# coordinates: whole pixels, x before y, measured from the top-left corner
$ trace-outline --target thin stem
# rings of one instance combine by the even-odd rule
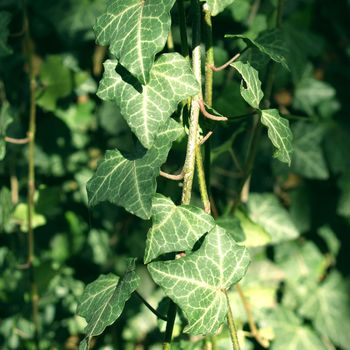
[[[14,138],[6,136],[4,139],[5,141],[9,143],[21,145],[19,144],[26,144],[30,141],[29,137],[21,139]]]
[[[230,302],[227,291],[225,290],[224,292],[226,297],[228,309],[227,317],[227,321],[230,334],[232,342],[233,348],[235,350],[240,350],[240,347],[238,339],[236,327],[235,327],[233,315],[231,307]]]
[[[213,71],[210,67],[215,67],[214,56],[213,37],[212,28],[212,24],[211,13],[205,6],[204,11],[205,33],[206,58],[205,63],[205,101],[207,105],[211,107],[213,102]]]
[[[211,208],[206,182],[205,173],[203,165],[202,153],[201,152],[200,145],[197,145],[196,150],[196,155],[197,173],[201,197],[205,212],[209,214],[211,213]]]
[[[179,174],[175,175],[171,174],[161,171],[160,172],[160,176],[161,176],[168,179],[172,180],[177,181],[183,180],[184,176],[184,174],[182,170]]]
[[[174,50],[174,44],[172,32],[170,29],[167,40],[167,48],[169,52],[173,52]]]
[[[216,116],[212,114],[207,111],[203,102],[204,101],[200,99],[198,102],[200,109],[200,110],[204,117],[205,117],[211,120],[218,121],[227,121],[228,119],[227,117],[217,116]]]
[[[210,65],[208,66],[212,71],[217,72],[226,69],[229,65],[235,61],[240,57],[241,53],[238,53],[234,56],[228,61],[224,64],[218,67],[214,66],[215,65]]]
[[[163,315],[160,313],[149,304],[136,290],[135,293],[135,294],[144,304],[152,313],[160,319],[164,321],[167,321],[167,317]]]
[[[36,282],[35,269],[33,263],[35,256],[34,248],[35,246],[35,241],[33,223],[33,217],[35,210],[35,203],[34,199],[35,193],[35,145],[36,123],[36,82],[35,71],[33,65],[33,55],[34,57],[33,43],[30,34],[28,17],[25,10],[24,16],[26,31],[24,37],[24,42],[27,58],[29,70],[30,90],[30,109],[28,133],[29,142],[28,147],[28,200],[27,222],[28,228],[28,257],[27,264],[29,267],[29,272],[31,285],[32,316],[34,325],[35,343],[36,348],[39,349],[39,331],[40,327],[39,312],[39,299],[38,290]]]
[[[167,318],[167,322],[164,340],[163,346],[163,350],[170,350],[171,348],[172,337],[176,316],[177,311],[177,307],[175,303],[171,300],[170,299],[169,310],[168,308]]]

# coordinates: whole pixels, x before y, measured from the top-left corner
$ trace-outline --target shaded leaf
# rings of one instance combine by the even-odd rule
[[[318,233],[323,239],[326,243],[329,250],[334,260],[337,256],[340,248],[340,242],[334,231],[328,226],[322,226],[319,230],[318,228]]]
[[[6,11],[0,11],[0,57],[5,56],[6,56],[12,53],[12,49],[8,46],[7,41],[9,35],[9,31],[8,27],[12,17],[10,13]]]
[[[344,217],[350,217],[350,172],[347,172],[340,177],[337,184],[340,190],[340,196],[337,207],[337,214]]]
[[[216,224],[225,229],[232,237],[235,241],[239,242],[243,242],[245,239],[245,234],[241,225],[241,223],[239,219],[235,217],[224,216],[217,219],[216,220]],[[246,244],[243,245],[247,246]]]
[[[252,67],[249,63],[235,62],[230,65],[235,68],[239,72],[245,82],[241,81],[241,94],[245,101],[254,108],[258,109],[261,101],[263,97],[263,93],[261,89],[261,83],[258,75],[258,71]]]
[[[3,160],[6,154],[6,143],[5,141],[6,131],[8,127],[13,121],[13,119],[10,114],[10,107],[8,103],[3,103],[1,107],[0,116],[0,161]]]
[[[80,346],[81,349],[88,349],[90,338],[98,335],[102,333],[106,327],[112,324],[118,319],[122,312],[127,301],[138,286],[139,282],[139,278],[135,271],[135,263],[136,259],[131,259],[124,275],[120,277],[112,274],[102,275],[95,281],[87,285],[81,298],[77,310],[77,314],[85,318],[88,323],[84,331],[86,335]]]
[[[263,194],[253,193],[249,195],[249,199],[247,205],[250,219],[261,226],[271,235],[272,243],[277,243],[282,241],[294,239],[300,235],[293,223],[288,212],[280,203],[276,197],[272,194]]]
[[[206,237],[200,249],[193,253],[177,260],[164,262],[154,262],[149,264],[148,268],[155,282],[161,286],[165,293],[177,303],[183,311],[189,323],[186,327],[185,331],[192,334],[214,334],[217,330],[224,320],[227,313],[227,303],[225,295],[225,291],[240,280],[245,275],[249,262],[249,256],[245,248],[236,244],[230,235],[223,229],[216,225]]]
[[[289,165],[291,164],[291,155],[293,151],[292,141],[293,139],[293,135],[289,126],[289,121],[286,119],[280,116],[278,109],[270,109],[268,110],[261,110],[261,121],[268,129],[268,136],[274,146],[276,147],[276,151],[274,153],[274,157],[285,163]]]
[[[332,272],[322,284],[311,293],[309,293],[300,310],[300,313],[304,316],[312,320],[315,327],[320,333],[330,338],[333,343],[340,348],[347,350],[350,349],[350,301],[349,292],[346,284],[340,274]]]
[[[288,64],[286,58],[288,54],[288,48],[285,43],[281,30],[277,29],[273,29],[271,30],[267,30],[261,33],[257,39],[253,39],[245,35],[225,35],[225,37],[230,38],[240,38],[244,40],[249,46],[253,46],[257,48],[261,52],[265,54],[274,61],[283,65],[283,67],[289,70]]]
[[[165,44],[170,27],[171,21],[170,11],[174,4],[175,0],[165,0],[161,1],[155,0],[142,1],[136,0],[109,0],[105,13],[98,18],[94,29],[96,33],[96,39],[97,43],[103,46],[109,45],[110,52],[118,59],[123,66],[135,76],[142,84],[146,84],[149,80],[150,73],[154,60],[155,54],[162,50]]]
[[[145,253],[144,262],[147,263],[162,254],[173,252],[191,250],[196,242],[202,237],[204,233],[208,232],[214,227],[215,223],[213,218],[201,209],[190,205],[185,205],[177,206],[169,199],[157,193],[152,202],[152,220],[153,224],[147,235],[146,248]]]
[[[206,1],[207,4],[212,16],[215,16],[221,12],[227,7],[232,4],[235,0],[200,0],[202,1]]]
[[[120,74],[116,72],[118,61],[114,60],[109,60],[104,63],[105,70],[104,77],[101,82],[98,91],[98,95],[102,100],[113,101],[120,107],[123,116],[144,147],[149,148],[151,147],[160,129],[167,121],[176,108],[180,101],[194,95],[198,92],[199,86],[192,72],[188,62],[180,55],[176,53],[161,55],[154,65],[150,73],[149,83],[144,86],[139,86],[133,81],[129,73],[121,70]]]
[[[144,219],[148,219],[151,215],[152,199],[156,191],[156,178],[159,174],[160,166],[165,162],[172,143],[175,140],[182,134],[182,127],[171,118],[166,126],[159,133],[154,145],[148,151],[138,152],[125,158],[118,150],[113,150],[107,151],[103,160],[99,165],[96,172],[87,185],[88,196],[90,205],[95,205],[100,202],[108,200],[112,203],[122,206],[128,211]]]
[[[303,325],[301,319],[296,316],[293,312],[283,307],[278,307],[270,317],[269,323],[274,327],[275,339],[271,348],[273,350],[293,350],[297,349],[318,350],[325,350],[327,349],[319,339],[319,336],[310,329],[310,327]]]
[[[9,189],[5,187],[3,187],[0,192],[0,232],[4,229],[6,225],[10,218],[13,207],[11,196],[11,193]]]

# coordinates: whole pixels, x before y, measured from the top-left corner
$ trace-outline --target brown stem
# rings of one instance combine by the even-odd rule
[[[235,61],[240,57],[241,53],[237,53],[236,55],[231,58],[231,59],[221,66],[217,67],[213,65],[209,65],[209,68],[215,72],[217,72],[226,69],[229,65]]]
[[[26,144],[30,141],[29,137],[21,139],[18,139],[6,136],[5,138],[4,138],[6,142],[14,144],[18,144],[18,145],[22,144]]]
[[[229,119],[226,117],[216,116],[208,112],[205,108],[205,107],[204,103],[202,99],[200,99],[197,101],[201,112],[203,115],[205,117],[211,120],[218,121],[226,121]]]
[[[167,173],[166,172],[160,171],[160,176],[161,176],[168,179],[172,180],[177,181],[183,180],[184,176],[184,172],[182,170],[179,174],[175,175]]]

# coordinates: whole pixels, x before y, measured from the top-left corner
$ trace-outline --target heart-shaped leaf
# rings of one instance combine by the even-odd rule
[[[175,140],[182,134],[183,128],[171,118],[159,133],[154,145],[147,151],[140,153],[136,153],[126,158],[117,150],[113,150],[107,151],[103,161],[99,165],[96,172],[87,185],[88,196],[90,205],[94,205],[99,202],[108,200],[112,203],[123,206],[128,211],[144,219],[148,219],[151,215],[152,199],[156,191],[156,178],[159,174],[160,166],[165,162],[172,143]]]
[[[240,62],[235,62],[231,64],[240,74],[245,82],[242,81],[240,90],[242,96],[246,102],[254,108],[258,109],[261,101],[263,97],[263,93],[261,89],[261,81],[259,80],[258,71],[252,67],[249,63],[245,63],[238,61]]]
[[[102,100],[115,101],[120,108],[123,116],[144,147],[149,148],[151,147],[160,129],[167,121],[176,108],[179,102],[197,93],[199,89],[199,85],[192,72],[189,63],[180,55],[176,53],[161,55],[154,65],[151,71],[149,83],[143,86],[134,82],[133,77],[126,71],[118,68],[119,73],[116,72],[118,61],[114,60],[109,60],[104,63],[105,73],[98,90],[98,95]]]
[[[209,232],[215,224],[214,219],[201,209],[190,205],[185,205],[177,206],[169,199],[157,193],[152,202],[152,217],[153,225],[149,231],[147,237],[146,248],[144,260],[147,263],[162,254],[180,251],[186,251],[193,248],[194,244],[202,237],[204,233]]]
[[[227,313],[227,302],[225,294],[226,290],[239,281],[245,274],[250,261],[248,253],[245,247],[237,245],[232,236],[219,226],[215,226],[208,234],[199,250],[178,260],[162,262],[154,262],[149,264],[148,268],[155,282],[162,287],[165,293],[179,305],[183,311],[189,323],[186,327],[185,331],[194,335],[201,334],[214,334],[223,322]]]
[[[110,52],[119,60],[121,64],[135,76],[142,84],[146,84],[149,79],[149,73],[153,65],[155,54],[162,50],[165,44],[170,27],[171,21],[170,11],[174,4],[175,0],[149,0],[145,1],[135,0],[109,0],[105,13],[98,18],[94,29],[96,33],[96,39],[97,43],[104,46],[109,45]]]
[[[135,263],[136,259],[130,259],[125,273],[121,278],[113,274],[102,275],[96,280],[88,285],[85,289],[77,309],[77,314],[85,318],[87,322],[85,330],[86,337],[82,342],[80,348],[87,349],[89,345],[90,338],[102,333],[106,327],[112,324],[118,319],[122,312],[127,301],[138,286],[139,282],[139,278],[135,271]]]
[[[289,126],[289,121],[286,119],[280,116],[278,109],[270,109],[268,110],[261,110],[261,121],[268,129],[268,136],[272,143],[276,147],[276,151],[274,153],[274,157],[285,163],[289,165],[291,164],[291,157],[293,150],[292,139],[293,141],[293,135]]]

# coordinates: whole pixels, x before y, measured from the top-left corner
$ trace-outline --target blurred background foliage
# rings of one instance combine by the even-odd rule
[[[27,260],[27,188],[28,146],[6,143],[3,137],[24,138],[27,134],[30,97],[26,42],[28,36],[33,48],[33,67],[36,78],[37,133],[35,147],[36,184],[34,225],[35,231],[35,271],[39,297],[40,349],[77,349],[85,321],[75,315],[77,302],[86,284],[96,279],[102,273],[123,271],[126,256],[143,257],[146,235],[149,225],[116,206],[105,204],[92,209],[88,208],[85,188],[105,150],[116,147],[126,151],[132,147],[134,139],[114,104],[101,102],[95,95],[102,70],[102,62],[108,55],[105,49],[95,46],[92,25],[105,6],[105,0],[88,0],[30,1],[0,0],[0,227],[0,349],[35,349],[30,294],[30,275],[21,266]],[[349,262],[350,232],[350,102],[349,93],[350,71],[350,1],[286,0],[283,21],[284,38],[289,50],[287,61],[290,71],[277,66],[272,102],[290,121],[293,129],[295,150],[291,167],[283,166],[271,157],[272,150],[267,138],[262,137],[251,183],[251,195],[245,208],[239,214],[243,230],[250,232],[253,262],[241,285],[251,304],[255,320],[266,338],[273,340],[272,349],[285,349],[300,338],[309,339],[309,349],[350,349]],[[217,127],[213,140],[211,186],[217,213],[229,229],[232,218],[225,216],[237,194],[240,169],[251,126],[248,107],[239,96],[239,83],[230,69],[214,75],[214,108],[230,118],[226,126]],[[246,46],[242,40],[224,38],[224,34],[244,34],[253,39],[268,28],[275,0],[237,0],[213,20],[216,64],[220,65]],[[163,325],[133,295],[120,319],[94,343],[94,349],[160,349]],[[174,349],[200,349],[210,345],[214,349],[230,349],[229,335],[224,331],[213,339],[189,338],[185,336],[176,339]],[[142,278],[141,294],[154,306],[164,298],[141,264],[138,271]],[[179,140],[173,147],[165,171],[174,172],[180,169],[185,149],[185,140]],[[241,336],[248,330],[246,313],[236,292],[232,292],[233,308]],[[302,235],[296,240],[281,243],[268,238],[269,225],[277,225],[283,235],[295,230]],[[177,200],[182,192],[177,183],[158,179],[158,191]],[[266,62],[256,51],[250,49],[249,60],[261,73]],[[172,14],[175,49],[180,47],[178,16],[175,7]],[[242,349],[260,349],[259,345],[247,336]],[[175,334],[179,334],[184,322],[179,318]],[[196,187],[194,202],[201,203]]]

